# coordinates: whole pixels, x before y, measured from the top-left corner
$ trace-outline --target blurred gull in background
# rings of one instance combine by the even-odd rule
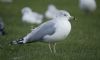
[[[47,11],[45,12],[45,16],[47,19],[51,19],[55,18],[57,14],[59,11],[54,5],[50,4],[48,7]]]
[[[4,29],[4,24],[1,17],[0,18],[0,35],[4,35],[5,34]]]
[[[12,0],[0,0],[0,2],[8,3],[12,3],[14,1]]]
[[[65,39],[67,37],[71,30],[71,25],[69,21],[69,20],[73,18],[71,15],[70,17],[70,15],[67,11],[61,10],[60,12],[59,10],[59,14],[58,12],[56,17],[57,18],[55,18],[44,23],[37,27],[32,31],[24,37],[18,40],[15,40],[10,43],[13,44],[25,44],[29,42],[35,42],[39,41],[44,42],[48,42],[49,44],[50,51],[56,53],[56,51],[55,46],[57,41],[61,41]]]
[[[80,9],[87,13],[90,13],[96,10],[96,4],[95,0],[79,0],[79,5]]]
[[[38,12],[33,12],[31,8],[27,7],[25,7],[21,10],[22,14],[22,21],[25,22],[29,23],[38,24],[42,23],[43,15],[36,13]]]

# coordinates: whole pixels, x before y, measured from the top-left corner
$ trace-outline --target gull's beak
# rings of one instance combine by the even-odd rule
[[[75,19],[72,15],[70,18],[70,20],[74,20]]]
[[[73,16],[70,16],[70,19],[68,20],[75,20],[77,19]]]

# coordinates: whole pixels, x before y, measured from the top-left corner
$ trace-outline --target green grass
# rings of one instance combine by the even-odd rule
[[[4,36],[0,36],[0,60],[100,60],[100,2],[99,0],[95,0],[97,1],[97,9],[94,13],[89,15],[85,14],[81,11],[80,10],[78,6],[78,0],[14,0],[13,3],[9,4],[10,3],[1,3],[0,1],[0,16],[4,18],[3,19],[5,24],[5,30],[7,34]],[[67,40],[61,41],[63,42],[58,42],[57,46],[56,47],[57,53],[55,55],[51,53],[48,47],[47,43],[40,43],[42,42],[33,43],[22,45],[12,45],[14,46],[9,45],[9,42],[16,39],[20,38],[24,36],[29,32],[30,32],[31,27],[31,24],[28,24],[22,23],[21,16],[21,12],[20,12],[23,7],[27,6],[31,7],[34,11],[36,11],[40,13],[44,13],[46,11],[48,4],[53,4],[57,6],[57,8],[62,9],[68,10],[71,14],[72,15],[76,17],[77,21],[71,21],[72,27],[71,33],[69,35],[66,39]],[[33,25],[34,27],[37,25]]]

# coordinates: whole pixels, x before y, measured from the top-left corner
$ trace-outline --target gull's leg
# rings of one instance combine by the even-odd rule
[[[51,52],[52,53],[51,43],[48,44],[50,45],[48,45]]]
[[[55,54],[56,52],[56,43],[53,44],[53,50]]]

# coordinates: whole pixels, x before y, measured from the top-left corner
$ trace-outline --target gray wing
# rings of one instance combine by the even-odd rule
[[[47,22],[49,23],[44,24],[39,30],[34,33],[34,29],[33,32],[33,34],[31,33],[32,34],[30,38],[29,39],[29,40],[34,41],[42,41],[44,36],[47,35],[53,35],[51,34],[55,33],[56,28],[53,26],[56,25],[52,22]]]

